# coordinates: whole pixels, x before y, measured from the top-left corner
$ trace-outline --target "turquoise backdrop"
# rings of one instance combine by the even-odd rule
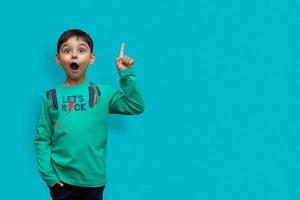
[[[108,181],[105,191],[105,200],[293,200],[300,200],[300,41],[300,1],[292,0],[227,0],[181,0],[123,1],[119,0],[103,1],[89,0],[15,1],[1,1],[0,11],[1,65],[1,132],[0,199],[50,200],[48,189],[38,173],[34,155],[33,141],[39,105],[44,91],[64,81],[64,73],[54,60],[57,39],[62,32],[71,28],[79,28],[88,32],[95,41],[96,63],[89,68],[88,76],[91,81],[110,84],[117,89],[119,79],[114,63],[122,41],[126,42],[125,53],[136,60],[135,70],[146,105],[145,113],[138,116],[112,115],[109,120],[109,138],[107,168]]]

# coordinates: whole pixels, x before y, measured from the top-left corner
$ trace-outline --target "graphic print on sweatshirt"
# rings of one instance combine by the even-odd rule
[[[87,103],[86,103],[83,95],[71,95],[69,96],[63,96],[62,99],[62,103],[61,108],[62,112],[67,112],[69,113],[73,111],[84,111],[88,110],[86,108]]]

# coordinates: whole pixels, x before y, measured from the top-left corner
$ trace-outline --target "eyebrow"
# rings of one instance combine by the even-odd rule
[[[63,48],[66,46],[68,46],[68,44],[64,44],[60,47]]]
[[[89,47],[86,43],[81,43],[78,45],[82,46]]]
[[[86,43],[80,43],[79,46],[82,46],[89,47]],[[68,44],[64,44],[60,47],[63,48],[66,46],[68,46]]]
[[[85,43],[83,43],[83,42],[79,44],[79,46],[83,46],[87,48],[89,47],[89,45]],[[61,46],[61,50],[62,49],[67,46],[68,46],[68,44],[64,44]]]

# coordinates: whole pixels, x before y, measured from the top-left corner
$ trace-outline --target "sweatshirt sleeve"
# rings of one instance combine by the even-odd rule
[[[46,94],[43,99],[39,114],[36,128],[36,132],[34,140],[34,144],[37,163],[38,164],[38,168],[43,180],[46,182],[48,186],[52,186],[55,185],[58,181],[58,179],[54,171],[53,167],[51,163],[51,150],[52,150],[51,146],[52,124],[48,108],[49,108],[49,102],[46,96]]]
[[[131,67],[124,70],[118,71],[119,72],[120,80],[120,88],[122,88],[118,90],[114,90],[113,93],[111,100],[110,98],[109,107],[109,113],[115,114],[134,115],[142,113],[144,110],[144,101],[142,96],[137,85],[136,78],[135,73],[134,75],[133,67]]]

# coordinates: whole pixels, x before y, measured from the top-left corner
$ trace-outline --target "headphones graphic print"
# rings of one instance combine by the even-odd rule
[[[88,87],[89,95],[89,106],[90,108],[94,108],[99,101],[100,100],[101,92],[98,86],[94,83],[90,82],[90,86]],[[52,106],[54,110],[58,110],[58,105],[57,98],[56,89],[51,89],[47,91],[47,98],[50,99]],[[73,108],[75,102],[73,100],[69,102],[68,107],[68,112],[71,112]]]

